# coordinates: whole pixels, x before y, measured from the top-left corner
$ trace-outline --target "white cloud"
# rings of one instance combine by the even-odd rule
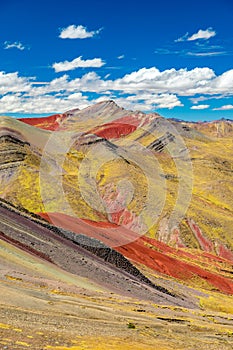
[[[209,68],[195,68],[191,70],[183,69],[177,70],[173,68],[169,70],[160,71],[155,67],[150,68],[142,68],[136,71],[114,80],[108,79],[110,77],[102,78],[94,72],[89,72],[81,77],[70,80],[68,75],[64,75],[51,81],[50,84],[43,86],[35,86],[31,89],[30,93],[34,95],[62,91],[73,92],[80,91],[104,94],[108,91],[116,91],[121,93],[142,96],[148,93],[151,95],[156,94],[172,94],[178,96],[183,96],[194,97],[196,94],[213,95],[215,99],[217,95],[233,95],[233,70],[227,71],[220,76],[216,76],[213,70]]]
[[[225,51],[214,51],[210,52],[212,51],[206,52],[190,52],[190,51],[186,53],[186,55],[193,56],[201,57],[216,56],[220,56],[225,55],[228,53]]]
[[[218,110],[216,111],[221,110],[233,110],[233,105],[226,105],[222,106],[218,108],[214,108],[213,110]]]
[[[199,104],[197,103],[201,102],[205,101],[209,99],[209,97],[203,96],[198,96],[200,97],[195,97],[188,99],[194,104]]]
[[[59,72],[73,70],[77,68],[88,68],[90,67],[94,68],[98,68],[102,67],[105,63],[103,62],[101,58],[97,58],[85,60],[82,60],[82,56],[80,56],[71,61],[67,61],[55,63],[51,66],[55,69],[55,72]]]
[[[216,32],[211,28],[209,28],[205,30],[201,30],[201,29],[196,33],[195,33],[190,37],[186,40],[191,41],[202,39],[206,40],[210,38],[215,36],[216,34]]]
[[[191,48],[186,47],[186,48],[179,49],[178,50],[176,46],[175,49],[172,47],[162,48],[158,48],[153,52],[157,54],[168,55],[191,56],[200,57],[201,57],[221,56],[230,54],[222,49],[224,48],[218,45],[209,45],[208,41],[201,44],[197,41]],[[185,41],[187,40],[183,38],[187,38],[186,36],[175,40],[175,42]]]
[[[143,93],[132,95],[126,97],[122,97],[114,98],[114,100],[122,106],[127,109],[135,110],[136,109],[146,111],[150,111],[156,108],[157,109],[165,109],[163,108],[171,109],[175,107],[179,107],[184,105],[179,101],[179,100],[176,95],[170,94],[156,94],[148,92],[149,93]]]
[[[207,99],[218,99],[233,96],[233,69],[225,72],[218,77],[213,70],[207,67],[202,68],[186,69],[181,69],[177,70],[174,68],[162,71],[158,70],[155,66],[150,68],[143,68],[125,75],[116,79],[111,79],[108,74],[103,78],[92,71],[85,74],[77,78],[71,79],[67,73],[60,77],[47,82],[34,81],[32,77],[20,77],[17,72],[11,73],[0,72],[0,112],[5,113],[10,112],[45,113],[62,112],[77,107],[81,108],[102,98],[112,98],[125,108],[149,111],[162,108],[166,108],[170,109],[183,106],[180,97],[188,97],[197,106],[192,106],[191,109],[204,109],[210,106],[206,104],[198,104]],[[224,109],[231,109],[228,104]],[[91,99],[90,93],[96,97]]]
[[[4,44],[4,49],[10,49],[15,48],[22,51],[23,50],[27,49],[26,48],[21,42],[13,42],[5,41]]]
[[[188,40],[188,36],[189,34],[187,31],[186,34],[179,38],[174,41],[177,42],[182,42]]]
[[[225,72],[221,75],[217,77],[216,78],[214,82],[213,86],[216,90],[216,93],[221,93],[225,91],[227,93],[231,93],[232,95],[233,87],[233,69],[232,69]]]
[[[59,37],[63,39],[81,39],[90,38],[94,36],[99,33],[101,29],[94,31],[88,31],[87,28],[81,25],[75,26],[76,25],[71,25],[67,27],[62,29],[60,33]]]
[[[190,108],[193,110],[202,110],[207,109],[211,106],[209,105],[195,105]]]
[[[10,94],[3,96],[0,100],[0,114],[9,113],[53,113],[70,110],[76,106],[83,108],[87,107],[90,103],[87,97],[82,95],[81,93],[72,94],[67,97],[62,97],[54,95],[45,95],[34,97],[29,98],[26,96],[19,93],[15,94]]]
[[[228,71],[217,77],[211,68],[195,68],[191,70],[183,69],[177,70],[173,68],[169,70],[160,71],[155,67],[151,68],[143,68],[115,80],[107,79],[109,78],[103,79],[93,71],[83,75],[81,78],[70,80],[67,74],[57,79],[54,79],[50,84],[43,87],[37,87],[35,91],[39,91],[42,89],[47,92],[63,90],[70,91],[87,91],[99,93],[104,93],[107,91],[116,91],[127,94],[143,94],[147,93],[154,94],[164,94],[162,93],[174,94],[178,96],[189,96],[191,97],[197,94],[214,95],[221,94],[228,95],[233,95],[233,70]]]
[[[183,96],[187,96],[192,95],[196,93],[202,93],[198,91],[204,91],[204,92],[208,89],[210,81],[211,81],[215,78],[215,74],[213,70],[209,68],[195,68],[189,71],[186,69],[175,70],[174,68],[160,72],[155,66],[151,68],[142,68],[135,72],[126,75],[122,78],[115,80],[112,85],[113,85],[115,90],[118,88],[128,93],[133,93],[141,91],[151,91],[159,93],[174,93]]]
[[[211,27],[205,30],[200,29],[199,31],[190,36],[188,32],[183,36],[175,40],[175,42],[192,41],[198,40],[203,39],[201,40],[206,40],[210,38],[215,36],[216,34],[216,33]]]
[[[188,99],[194,104],[199,104],[197,103],[201,102],[208,100],[217,99],[222,99],[224,96],[224,98],[228,98],[231,96],[215,95],[212,95],[208,96],[202,96],[190,98]]]
[[[123,54],[121,55],[120,55],[117,57],[119,60],[124,58],[126,56]]]
[[[31,83],[28,81],[34,78],[29,78],[19,77],[17,72],[10,73],[6,73],[2,71],[0,71],[0,94],[4,95],[5,94],[13,92],[15,93],[18,92],[25,92],[30,90],[31,88]]]

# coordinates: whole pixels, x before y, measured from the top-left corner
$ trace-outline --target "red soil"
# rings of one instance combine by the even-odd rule
[[[136,128],[142,125],[148,124],[150,120],[150,116],[148,115],[146,116],[145,114],[143,117],[139,115],[131,114],[132,115],[125,116],[115,120],[114,122],[117,123],[127,124],[130,125],[134,125]]]
[[[187,222],[189,226],[194,234],[197,240],[200,245],[201,249],[207,252],[205,256],[208,256],[208,251],[209,252],[213,252],[214,250],[214,244],[204,236],[202,232],[196,223],[192,220],[187,220]],[[232,251],[228,249],[225,245],[221,243],[215,242],[215,248],[217,255],[221,258],[226,259],[230,261],[233,261],[233,255]]]
[[[136,115],[132,114],[132,115],[125,116],[115,120],[114,123],[118,123],[128,125],[134,126],[136,128],[140,125],[141,121],[141,119]]]
[[[50,213],[48,214],[38,213],[43,217],[57,226],[98,239],[111,246],[132,261],[142,264],[156,271],[181,280],[188,280],[197,276],[205,280],[219,290],[228,294],[233,294],[233,282],[221,275],[221,263],[231,265],[230,261],[215,256],[209,253],[197,253],[196,255],[180,249],[176,249],[156,240],[144,236],[140,237],[133,232],[115,224],[107,223],[98,223],[69,216],[59,213]],[[214,266],[219,269],[219,272],[214,273],[207,270]],[[202,267],[197,265],[203,262]],[[129,241],[127,243],[121,243]],[[180,260],[185,259],[185,261]]]
[[[229,250],[224,244],[220,243],[221,244],[218,244],[216,249],[219,256],[225,259],[227,259],[233,262],[233,255],[232,251]]]
[[[142,122],[135,116],[127,116],[129,117],[124,117],[110,123],[107,123],[88,131],[87,133],[91,133],[104,138],[109,139],[119,138],[127,135],[131,133],[136,130],[137,126]],[[25,123],[42,129],[47,130],[55,131],[61,126],[61,122],[65,120],[67,117],[66,113],[62,114],[57,114],[50,116],[46,117],[32,118],[19,118],[19,120]]]
[[[174,228],[169,240],[169,243],[174,246],[180,248],[184,248],[186,247],[181,238],[180,234],[180,230],[178,228]]]
[[[143,238],[124,246],[116,248],[118,251],[131,260],[141,264],[145,265],[150,268],[157,271],[182,280],[188,280],[196,276],[197,276],[205,280],[219,290],[228,294],[233,294],[233,282],[226,278],[217,274],[211,273],[196,265],[179,260],[178,253],[177,257],[173,257],[166,255],[166,253],[154,250],[149,247],[144,245]]]
[[[50,130],[52,131],[56,130],[60,127],[60,123],[64,120],[66,119],[66,115],[60,114],[56,114],[51,116],[46,117],[34,118],[21,118],[17,119],[27,124],[46,130]]]
[[[192,220],[187,220],[187,222],[189,226],[194,234],[202,250],[206,251],[207,252],[212,252],[213,250],[213,243],[205,237],[204,236],[201,230],[196,223]]]
[[[98,239],[108,245],[115,247],[121,245],[126,244],[134,240],[138,239],[139,235],[118,225],[106,222],[92,222],[91,220],[81,219],[76,217],[72,217],[61,213],[37,213],[42,217],[56,226],[69,230],[73,232],[80,233],[84,234],[90,237]]]
[[[112,122],[112,123],[103,124],[102,126],[99,126],[87,132],[90,133],[91,133],[103,138],[108,139],[114,139],[119,138],[123,136],[125,136],[131,133],[136,130],[137,127],[135,125],[123,123]]]

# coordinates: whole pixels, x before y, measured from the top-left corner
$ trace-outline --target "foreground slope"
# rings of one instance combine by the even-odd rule
[[[105,261],[104,265],[99,257],[63,236],[72,232],[60,231],[28,213],[23,213],[6,203],[2,203],[0,216],[1,224],[0,255],[1,268],[0,303],[1,314],[0,323],[0,344],[11,349],[97,349],[122,349],[152,349],[156,346],[160,350],[171,349],[195,349],[196,339],[199,338],[199,348],[205,350],[207,345],[212,349],[231,349],[233,329],[231,303],[232,297],[221,295],[213,291],[206,292],[189,288],[170,280],[146,271],[148,276],[160,290],[149,284],[140,277],[125,272],[125,267],[115,267]],[[75,248],[75,258],[71,253]],[[62,254],[58,252],[62,248]]]

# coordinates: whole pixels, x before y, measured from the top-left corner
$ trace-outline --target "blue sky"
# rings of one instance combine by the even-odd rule
[[[192,120],[210,120],[224,117],[233,119],[233,4],[231,0],[211,1],[165,1],[144,0],[140,2],[118,0],[117,2],[101,1],[58,0],[54,1],[2,0],[0,4],[0,114],[18,116],[51,114],[79,107],[83,108],[90,104],[106,99],[112,99],[125,108],[142,110],[146,112],[156,111],[164,116]]]

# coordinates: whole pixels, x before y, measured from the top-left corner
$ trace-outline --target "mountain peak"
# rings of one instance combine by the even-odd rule
[[[81,110],[72,110],[66,113],[67,118],[62,125],[68,130],[72,129],[73,130],[78,130],[80,131],[85,130],[87,125],[90,125],[90,128],[94,127],[98,125],[110,122],[114,120],[125,116],[132,112],[125,109],[119,106],[112,100],[106,100],[93,104]]]
[[[122,108],[121,107],[117,105],[117,104],[114,100],[110,99],[111,100],[104,100],[97,103],[95,104],[99,105],[103,105],[110,106],[108,105],[114,106],[118,108]]]
[[[95,113],[99,111],[100,111],[102,114],[105,110],[109,112],[120,111],[126,111],[126,110],[118,105],[117,104],[114,100],[106,100],[99,102],[89,106],[86,108],[82,110],[82,112],[89,111],[93,112]]]
[[[81,109],[78,108],[70,110],[64,113],[68,118],[70,120],[77,117],[80,119],[80,118],[85,117],[85,118],[91,115],[96,116],[102,114],[108,113],[109,114],[115,113],[117,111],[125,111],[123,107],[118,106],[113,100],[105,100],[100,102],[90,105],[85,108]]]

